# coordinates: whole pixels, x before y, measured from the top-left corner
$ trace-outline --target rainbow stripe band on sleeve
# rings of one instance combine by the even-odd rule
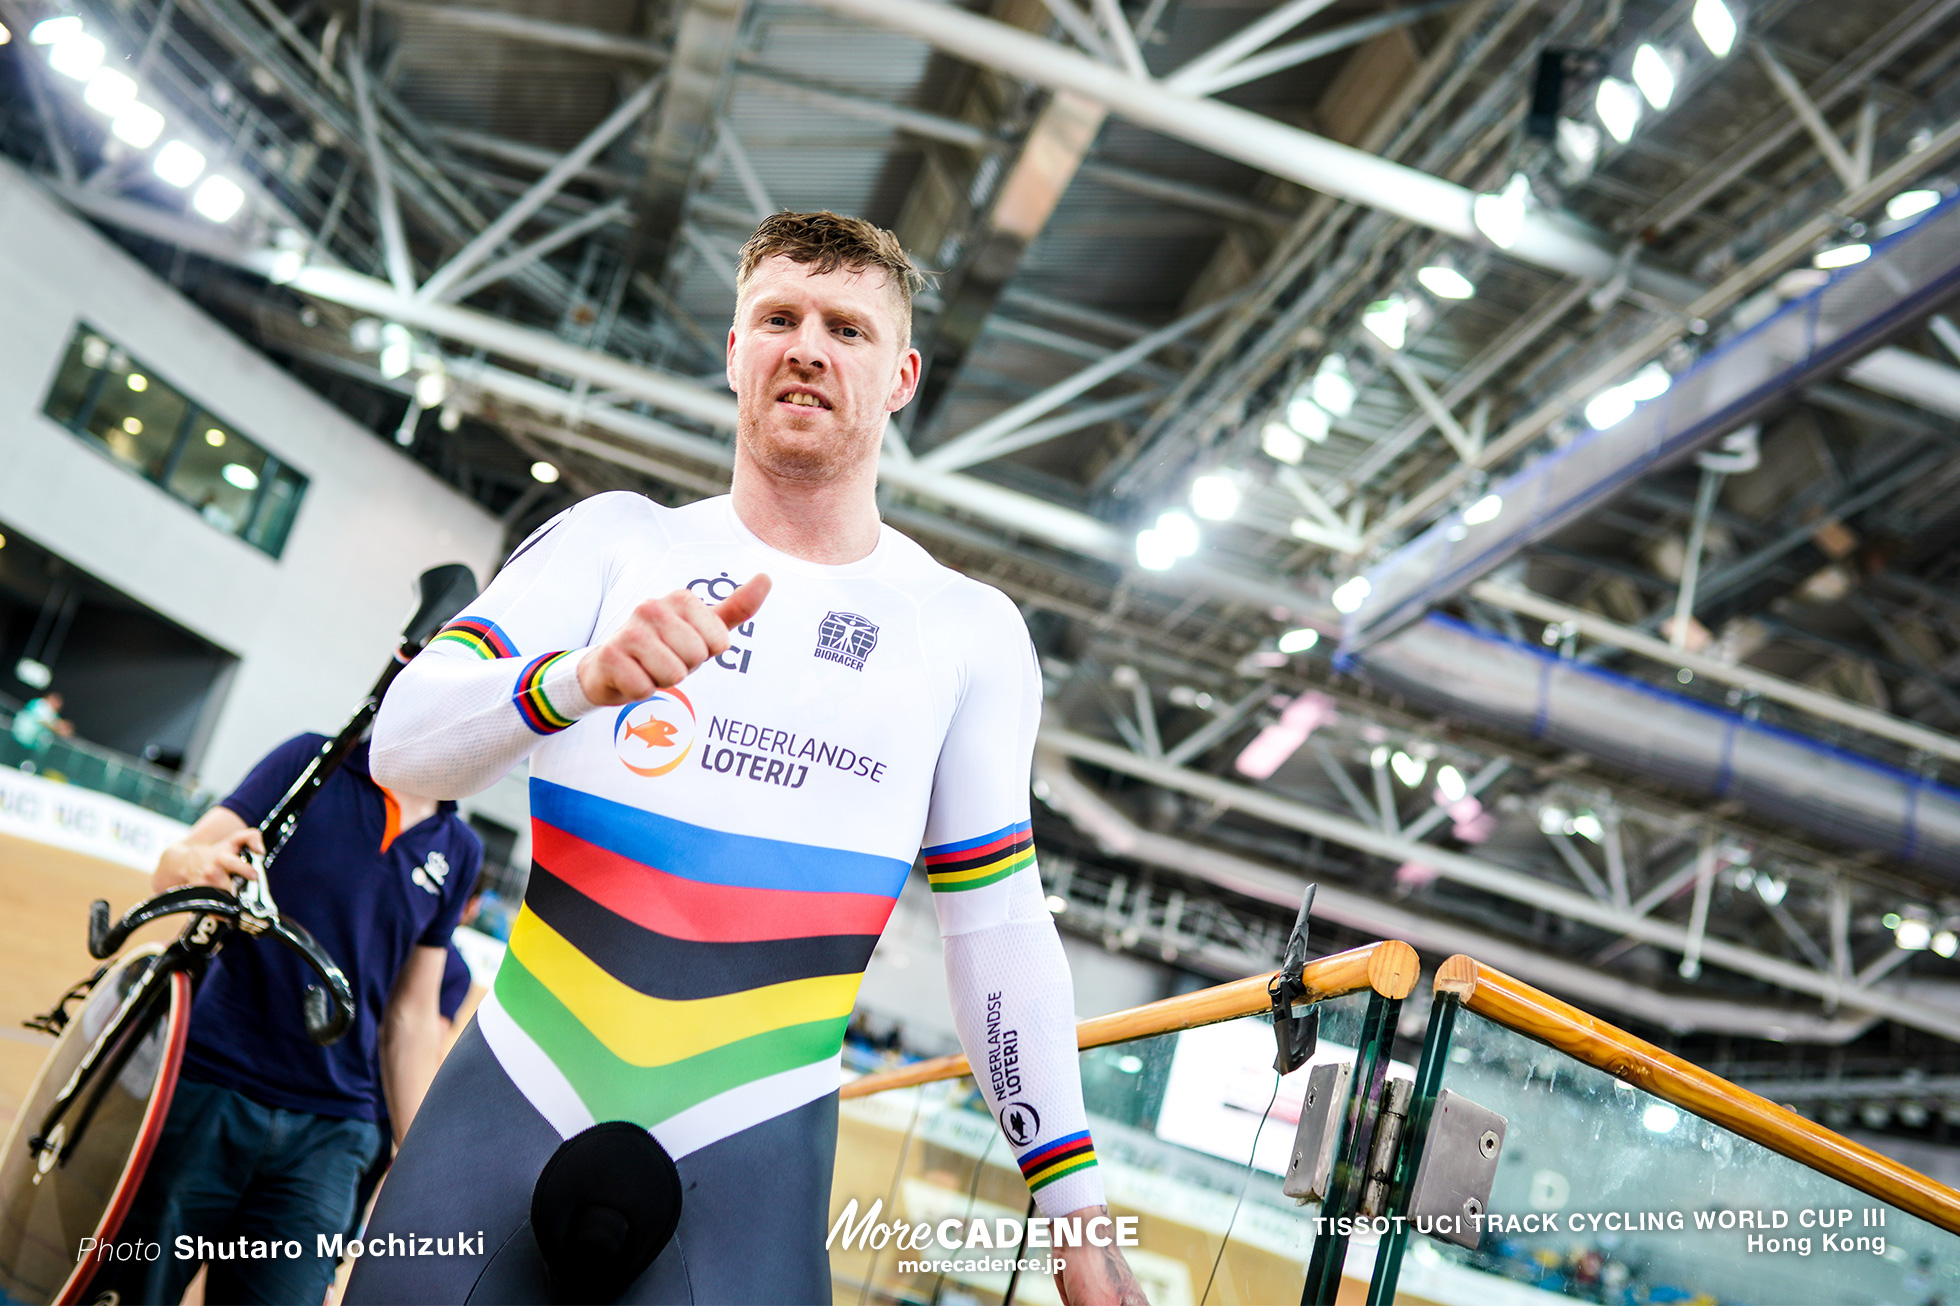
[[[430,644],[445,642],[458,644],[485,659],[511,658],[519,655],[514,643],[495,623],[485,618],[470,616],[464,616],[447,624],[430,640]]]
[[[1067,1175],[1094,1166],[1096,1159],[1090,1134],[1086,1130],[1067,1135],[1033,1150],[1019,1159],[1019,1165],[1031,1194]]]
[[[934,893],[977,889],[998,882],[1035,862],[1030,822],[1022,822],[973,839],[926,848],[923,855],[930,886]]]
[[[567,650],[542,655],[527,664],[518,677],[513,695],[513,702],[528,727],[537,734],[547,735],[559,732],[573,724],[573,720],[564,716],[552,706],[544,691],[544,681],[553,667],[570,654]]]

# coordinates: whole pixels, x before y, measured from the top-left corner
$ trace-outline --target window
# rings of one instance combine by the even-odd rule
[[[109,453],[113,458],[192,508],[213,527],[244,540],[275,558],[280,556],[307,486],[307,478],[157,376],[154,372],[84,322],[77,330],[43,407],[46,415]]]

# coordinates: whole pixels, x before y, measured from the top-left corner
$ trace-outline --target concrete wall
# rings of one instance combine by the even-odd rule
[[[236,656],[240,662],[219,707],[198,769],[203,783],[224,790],[269,746],[300,730],[336,730],[383,666],[409,607],[414,576],[436,563],[462,561],[486,581],[502,543],[496,520],[377,438],[229,332],[12,167],[0,162],[0,520]],[[41,414],[45,394],[78,320],[98,328],[168,381],[309,477],[310,484],[283,554],[278,560],[206,524],[190,509]]]

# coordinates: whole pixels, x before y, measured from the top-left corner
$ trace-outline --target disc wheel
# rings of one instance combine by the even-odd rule
[[[118,957],[73,1013],[26,1098],[0,1153],[0,1301],[68,1303],[81,1302],[98,1260],[78,1257],[84,1239],[110,1243],[128,1210],[160,1134],[181,1064],[190,1014],[189,977],[177,970],[162,978],[153,1017],[127,1030],[116,1028],[116,1015],[135,986],[157,964],[163,948],[149,944]],[[96,1077],[86,1084],[39,1147],[33,1144],[48,1111],[95,1044],[106,1043],[99,1065],[116,1069],[105,1088]],[[102,1094],[89,1115],[89,1104],[99,1088]]]

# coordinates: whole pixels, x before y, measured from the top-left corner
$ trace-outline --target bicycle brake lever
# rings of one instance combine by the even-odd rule
[[[233,892],[242,908],[235,923],[246,934],[255,936],[279,925],[281,917],[270,892],[261,860],[248,849],[241,849],[240,854],[247,864],[260,872],[256,878],[232,877]]]

